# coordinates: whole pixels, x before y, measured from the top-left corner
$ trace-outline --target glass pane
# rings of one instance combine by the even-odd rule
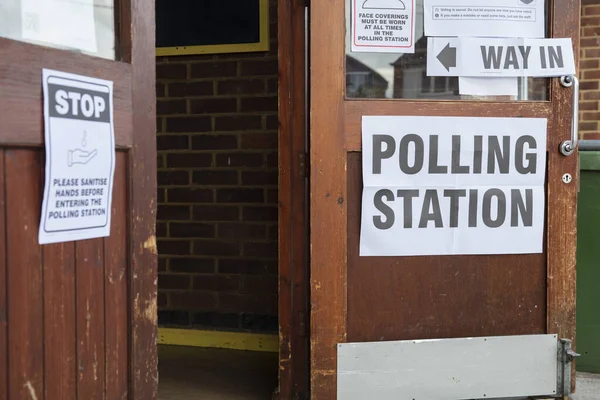
[[[491,101],[506,100],[518,100],[541,101],[549,100],[549,78],[518,78],[518,96],[468,96],[459,94],[459,79],[455,77],[429,77],[426,73],[427,51],[427,39],[424,35],[423,28],[423,0],[414,0],[417,13],[415,33],[416,37],[414,54],[389,53],[371,53],[351,52],[351,0],[346,0],[346,97],[350,99],[355,98],[421,99],[458,100],[487,100]]]
[[[114,4],[113,0],[0,0],[0,37],[32,43],[40,45],[80,52],[87,54],[109,59],[115,59],[116,52]]]

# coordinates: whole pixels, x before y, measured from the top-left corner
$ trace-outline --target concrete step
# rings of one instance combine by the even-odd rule
[[[572,400],[600,400],[600,374],[593,374],[577,372],[577,376],[576,393],[571,396]]]

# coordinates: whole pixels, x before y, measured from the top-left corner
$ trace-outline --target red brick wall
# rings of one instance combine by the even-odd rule
[[[581,34],[581,49],[580,72],[581,89],[580,104],[580,133],[584,139],[600,139],[600,29],[600,2],[584,0],[582,5]]]
[[[157,58],[158,238],[159,260],[159,325],[165,326],[262,331],[277,330],[277,127],[277,80],[276,1],[271,2],[271,52]]]

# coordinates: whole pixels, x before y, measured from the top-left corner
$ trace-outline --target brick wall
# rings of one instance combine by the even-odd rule
[[[580,133],[584,139],[600,139],[600,23],[600,2],[596,0],[591,1],[586,0],[582,1],[581,38],[580,81],[581,88],[580,105]]]
[[[261,331],[277,331],[277,127],[277,84],[276,1],[271,0],[271,52],[157,58],[158,223],[157,228],[159,255],[159,325],[166,326]]]

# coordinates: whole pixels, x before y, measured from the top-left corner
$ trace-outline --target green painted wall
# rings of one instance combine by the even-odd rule
[[[581,152],[581,182],[578,208],[577,289],[577,351],[582,355],[577,361],[577,370],[584,372],[600,373],[600,152]]]

